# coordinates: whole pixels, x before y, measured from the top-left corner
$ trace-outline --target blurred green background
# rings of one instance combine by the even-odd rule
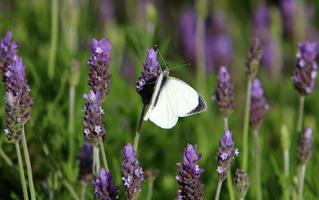
[[[77,178],[78,174],[78,162],[75,158],[84,144],[83,127],[83,94],[88,91],[87,80],[89,50],[88,45],[91,39],[109,38],[113,45],[110,70],[112,74],[110,93],[103,105],[105,112],[104,119],[107,132],[104,142],[110,168],[114,175],[117,185],[121,186],[121,148],[129,142],[133,142],[137,121],[142,105],[141,99],[135,90],[135,83],[142,69],[146,54],[146,50],[158,43],[161,54],[170,67],[182,65],[191,61],[192,66],[172,70],[171,75],[180,78],[196,88],[205,98],[208,104],[208,110],[204,113],[180,120],[175,128],[165,131],[148,121],[143,124],[138,156],[143,169],[157,169],[160,173],[155,181],[153,199],[175,199],[178,186],[174,177],[179,173],[175,163],[182,161],[183,150],[187,143],[198,144],[198,150],[204,154],[199,166],[205,169],[202,180],[205,185],[206,200],[214,197],[217,183],[216,162],[215,158],[219,140],[223,133],[223,118],[216,104],[211,100],[216,84],[216,69],[222,64],[227,64],[232,73],[236,92],[236,110],[230,117],[230,126],[237,146],[241,151],[244,103],[246,90],[245,61],[250,39],[255,33],[259,22],[254,20],[258,7],[264,2],[271,20],[265,24],[270,40],[274,46],[270,52],[273,57],[271,68],[265,64],[261,64],[257,76],[261,79],[271,108],[260,130],[262,157],[262,181],[263,195],[265,199],[281,199],[283,192],[283,155],[280,131],[282,124],[287,126],[290,136],[291,179],[295,181],[296,167],[296,146],[299,138],[295,131],[298,102],[298,94],[293,88],[290,77],[294,66],[297,43],[307,39],[316,40],[319,15],[315,12],[319,9],[319,1],[298,1],[296,11],[304,15],[295,15],[295,34],[288,36],[284,34],[281,5],[280,1],[262,1],[200,0],[196,1],[168,0],[116,0],[53,0],[49,1],[37,0],[0,0],[0,38],[8,31],[13,31],[13,39],[19,42],[19,55],[23,58],[34,102],[31,121],[26,130],[38,199],[73,199],[63,183],[65,179],[80,195],[81,185]],[[217,46],[218,42],[210,42],[205,38],[211,34],[217,36],[226,35],[231,43],[229,57],[219,63],[217,58],[209,64],[203,78],[194,75],[196,68],[206,63],[202,60],[193,62],[187,53],[184,35],[188,33],[180,24],[181,18],[187,10],[194,10],[196,20],[203,20],[206,35],[200,39],[210,47],[223,51],[223,46]],[[308,165],[305,183],[305,199],[317,199],[319,195],[319,181],[316,175],[319,166],[317,127],[319,120],[318,89],[306,99],[304,125],[313,128],[315,133],[314,152]],[[1,135],[0,140],[1,150],[14,162],[12,167],[1,156],[0,161],[0,199],[20,199],[22,196],[17,169],[17,161],[13,145],[8,142],[5,136]],[[70,111],[69,92],[73,86],[75,90],[74,112]],[[252,150],[250,151],[249,162],[249,174],[253,180]],[[229,199],[225,183],[222,188],[221,199]],[[215,15],[223,15],[221,24],[211,22]],[[141,199],[145,199],[148,185],[144,181]],[[241,156],[232,163],[232,172],[239,166]],[[246,199],[254,199],[253,183]],[[88,187],[86,199],[93,199],[92,188]],[[4,119],[4,106],[0,106],[0,115],[3,127]],[[208,49],[202,57],[208,60],[213,56]],[[194,29],[193,23],[188,23],[190,30]],[[123,186],[119,197],[123,199]],[[3,87],[1,87],[2,98],[4,99]]]

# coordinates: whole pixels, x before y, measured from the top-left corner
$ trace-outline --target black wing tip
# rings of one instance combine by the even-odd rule
[[[203,112],[207,110],[207,105],[204,98],[202,96],[198,94],[198,105],[195,107],[197,108],[195,108],[186,115],[191,115]]]

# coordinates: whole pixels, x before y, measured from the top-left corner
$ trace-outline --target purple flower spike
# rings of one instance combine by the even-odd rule
[[[226,67],[221,67],[219,71],[217,88],[216,89],[215,94],[213,98],[214,99],[216,100],[218,105],[219,105],[220,109],[225,117],[228,117],[231,112],[233,111],[234,107],[234,86],[231,80],[230,74],[229,73]]]
[[[92,154],[93,152],[92,147],[89,143],[85,143],[82,148],[82,152],[77,156],[77,160],[79,160],[79,174],[78,178],[84,183],[87,183],[91,181],[92,177],[92,169],[93,161]]]
[[[102,108],[101,107],[101,97],[100,93],[96,94],[95,95],[94,91],[90,90],[89,94],[84,95],[85,102],[84,111],[85,112],[84,119],[84,134],[87,140],[93,145],[98,146],[100,138],[104,136],[106,131],[105,130],[104,126],[103,121],[102,122],[104,112]]]
[[[94,193],[96,197],[100,200],[117,200],[118,198],[118,194],[119,190],[115,184],[113,178],[112,174],[111,172],[107,172],[105,169],[101,168],[99,172],[99,177],[96,179],[92,181],[92,183],[94,187]]]
[[[25,67],[22,62],[21,58],[17,56],[10,64],[5,67],[4,77],[6,89],[5,104],[6,118],[5,133],[10,140],[19,140],[23,126],[30,120],[31,116],[31,109],[33,102],[32,98],[30,95],[30,89],[26,78],[25,71]]]
[[[264,94],[263,89],[259,80],[258,79],[254,79],[256,80],[253,80],[251,90],[251,99],[250,114],[250,118],[249,123],[250,121],[250,126],[254,129],[260,128],[259,127],[266,113],[269,109],[269,106],[264,96]]]
[[[231,132],[228,130],[227,129],[224,133],[223,137],[219,140],[220,146],[218,150],[216,160],[217,158],[217,162],[218,168],[217,166],[217,171],[219,178],[220,181],[224,181],[226,179],[228,170],[229,170],[231,163],[234,158],[239,155],[239,152],[237,148],[235,148],[235,145],[233,141]]]
[[[296,20],[295,20],[297,8],[297,4],[296,0],[281,0],[280,2],[280,6],[281,14],[282,18],[283,30],[285,37],[289,37],[292,38],[295,34],[295,24]]]
[[[314,91],[317,74],[317,64],[315,60],[317,53],[317,47],[316,43],[308,42],[303,43],[299,44],[299,50],[297,54],[297,59],[296,64],[292,78],[295,89],[301,94],[299,95],[308,95],[312,93]]]
[[[255,78],[260,60],[263,54],[263,50],[261,42],[259,38],[255,38],[253,39],[252,39],[248,53],[246,60],[246,72],[249,78],[251,79]]]
[[[300,139],[298,147],[298,158],[300,163],[305,165],[310,158],[312,153],[313,143],[313,132],[311,128],[305,128],[303,134]]]
[[[90,44],[91,55],[88,61],[89,69],[89,78],[88,83],[91,89],[92,90],[96,93],[101,93],[101,98],[102,102],[105,99],[109,92],[110,84],[110,76],[111,76],[109,71],[110,57],[112,47],[110,41],[106,39],[103,39],[99,41],[95,39],[93,39]]]
[[[234,179],[235,185],[239,193],[240,198],[242,198],[242,200],[245,196],[249,187],[249,178],[247,174],[244,170],[238,169],[236,169],[235,175]]]
[[[11,32],[7,32],[5,36],[1,41],[0,39],[0,71],[2,72],[7,70],[3,69],[10,64],[18,57],[17,53],[18,49],[18,43],[15,41],[11,41],[12,35],[12,33]]]
[[[197,153],[196,148],[197,147],[190,144],[189,143],[185,149],[183,159],[183,163],[177,163],[177,166],[180,170],[179,174],[176,177],[176,181],[178,182],[179,186],[177,197],[178,200],[187,199],[204,199],[203,190],[204,185],[202,183],[200,179],[200,176],[204,170],[199,167],[198,163],[201,158],[201,153]]]
[[[153,49],[148,49],[147,54],[147,56],[144,65],[144,70],[138,80],[136,84],[136,90],[140,95],[144,104],[146,105],[150,103],[151,98],[155,84],[157,77],[160,75],[161,71],[161,67],[158,61],[157,56],[157,51]]]
[[[126,198],[130,200],[136,198],[141,190],[141,184],[144,179],[143,171],[141,167],[139,167],[139,163],[132,145],[128,144],[123,148],[122,153],[123,158],[122,169],[122,181],[125,188],[125,192]]]

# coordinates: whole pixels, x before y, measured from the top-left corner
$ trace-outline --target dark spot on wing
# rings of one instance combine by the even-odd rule
[[[198,100],[199,102],[196,108],[195,108],[186,115],[191,115],[205,111],[207,108],[206,102],[205,102],[204,98],[200,95],[198,95]]]

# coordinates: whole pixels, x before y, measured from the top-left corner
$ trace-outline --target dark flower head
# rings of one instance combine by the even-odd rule
[[[246,172],[245,171],[240,169],[236,169],[234,180],[235,184],[236,187],[239,192],[240,198],[244,198],[249,187],[249,178]]]
[[[85,115],[84,116],[84,134],[87,140],[93,145],[98,146],[100,138],[104,136],[106,131],[105,130],[103,122],[103,118],[102,118],[104,113],[103,109],[101,107],[101,94],[99,93],[95,94],[94,91],[90,90],[90,92],[84,96],[85,103],[84,110]]]
[[[82,152],[77,156],[77,160],[79,160],[79,174],[78,178],[84,183],[88,183],[91,181],[92,177],[92,172],[93,160],[92,156],[93,150],[92,152],[92,147],[89,143],[85,143],[82,148]]]
[[[231,112],[233,111],[234,107],[234,86],[231,80],[230,74],[229,73],[226,67],[221,67],[219,71],[217,88],[216,89],[215,94],[213,98],[214,99],[216,100],[219,107],[225,117],[228,117]]]
[[[239,155],[239,152],[237,148],[235,148],[235,145],[233,141],[231,132],[228,130],[227,129],[224,133],[223,137],[221,138],[219,142],[220,146],[218,150],[216,160],[217,158],[217,162],[218,168],[217,166],[217,171],[219,178],[220,181],[224,181],[226,179],[228,170],[229,170],[231,163],[234,158]]]
[[[12,35],[12,33],[11,32],[7,32],[5,36],[1,41],[0,39],[0,68],[1,72],[5,71],[4,67],[5,67],[10,64],[18,57],[17,53],[18,49],[18,43],[15,41],[11,41]]]
[[[20,57],[15,58],[5,69],[4,76],[6,88],[5,106],[6,116],[6,121],[5,134],[12,140],[19,140],[23,126],[30,120],[31,116],[31,107],[33,103],[32,97],[30,95],[30,89],[27,83],[26,77],[24,69],[25,68]]]
[[[269,106],[264,96],[264,92],[260,82],[258,79],[254,79],[252,82],[251,92],[251,96],[250,115],[250,121],[249,119],[250,125],[253,129],[258,129],[261,124],[262,120],[263,120],[266,113],[269,109]]]
[[[283,30],[285,37],[289,37],[291,38],[296,34],[295,31],[295,26],[296,20],[295,20],[297,8],[297,4],[296,0],[281,0],[280,2],[280,6],[281,14],[282,18]]]
[[[89,78],[88,83],[91,89],[92,90],[96,93],[101,93],[101,100],[103,101],[108,94],[109,93],[110,83],[110,76],[111,76],[109,71],[110,57],[112,47],[110,41],[106,39],[103,39],[99,41],[95,39],[93,39],[90,44],[91,55],[88,61],[89,69]]]
[[[122,181],[125,188],[125,194],[126,198],[130,200],[133,199],[137,198],[138,195],[141,190],[141,184],[144,179],[143,171],[141,167],[140,168],[139,163],[137,159],[136,154],[131,144],[128,144],[123,148],[122,153],[123,158],[122,169]]]
[[[136,90],[140,95],[142,99],[144,105],[151,103],[150,102],[151,98],[157,78],[160,75],[161,71],[161,67],[159,61],[158,63],[157,55],[157,51],[153,49],[148,49],[147,52],[147,56],[144,65],[144,69],[136,84]]]
[[[246,60],[246,72],[249,78],[252,79],[256,76],[258,65],[263,53],[263,48],[262,50],[261,42],[259,38],[254,38],[251,42],[250,47]]]
[[[202,183],[200,179],[200,176],[204,170],[199,167],[198,163],[201,158],[201,153],[197,153],[196,148],[197,147],[190,144],[189,143],[185,149],[183,157],[183,163],[177,163],[177,167],[181,170],[180,171],[176,178],[177,183],[178,181],[179,187],[177,195],[177,199],[204,199],[203,190],[204,185]]]
[[[308,95],[312,93],[315,87],[315,83],[317,75],[317,64],[315,60],[317,53],[317,47],[316,43],[308,42],[303,43],[299,44],[299,50],[297,54],[297,59],[295,68],[293,73],[293,77],[292,78],[295,89],[301,94],[299,95]]]
[[[300,163],[305,165],[310,158],[312,153],[313,143],[313,132],[311,128],[305,128],[303,133],[300,139],[298,147],[298,158]]]
[[[105,169],[101,168],[99,172],[99,177],[96,179],[92,181],[92,183],[94,187],[94,193],[96,197],[100,200],[117,200],[118,198],[118,194],[119,190],[115,184],[113,178],[112,174],[111,172],[107,172]]]

